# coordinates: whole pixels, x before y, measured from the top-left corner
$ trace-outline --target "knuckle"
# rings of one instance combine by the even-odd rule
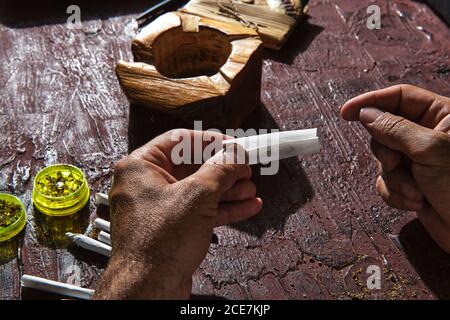
[[[185,179],[186,193],[190,194],[194,196],[201,195],[206,195],[210,193],[213,188],[211,185],[211,181],[207,180],[208,181],[203,181],[194,175]]]
[[[113,205],[118,202],[122,201],[127,202],[129,203],[132,199],[133,198],[131,193],[130,193],[128,189],[124,188],[121,188],[113,187],[110,192],[109,196]]]
[[[450,156],[450,135],[447,134],[442,132],[434,132],[433,135],[432,139],[431,148],[433,150],[429,150],[433,153],[435,153],[439,156],[440,156],[447,161],[449,160]]]
[[[214,186],[215,182],[210,180],[203,181],[203,179],[200,179],[194,176],[185,179],[182,185],[180,192],[183,195],[180,200],[184,205],[184,207],[189,208],[209,207],[213,208],[217,206],[218,198],[215,191],[216,187]]]
[[[114,167],[114,180],[122,178],[126,179],[135,173],[142,173],[142,162],[138,159],[135,157],[131,155],[128,156],[123,158],[116,163]]]
[[[182,128],[178,128],[170,130],[163,134],[163,136],[167,136],[170,140],[171,139],[175,137],[179,138],[181,137],[190,136],[190,132],[188,129]]]
[[[224,177],[232,175],[234,175],[237,170],[238,166],[237,164],[229,164],[219,163],[215,163],[213,164],[209,164],[211,165],[211,169],[214,170],[214,171],[217,176]]]
[[[126,170],[128,166],[128,158],[126,157],[124,158],[123,158],[116,163],[114,167],[114,173],[118,175],[119,175],[126,171]]]
[[[417,144],[410,152],[413,159],[415,159],[420,160],[425,158],[430,155],[430,150],[431,150],[429,145],[422,142],[422,143]]]
[[[425,137],[421,138],[416,146],[412,151],[413,157],[417,159],[430,160],[433,162],[439,162],[443,159],[444,161],[448,162],[450,155],[450,136],[442,132],[434,131],[433,133]]]
[[[117,212],[121,210],[122,209],[128,208],[133,201],[133,196],[127,188],[120,187],[116,187],[114,184],[109,194],[111,208],[110,212],[112,216],[115,216]]]
[[[400,84],[398,85],[401,90],[405,92],[412,91],[412,90],[416,90],[417,88],[417,87],[410,84]]]
[[[380,130],[383,135],[390,136],[395,136],[398,132],[404,125],[407,120],[405,118],[397,116],[388,113],[384,113],[379,119],[379,123]]]
[[[200,189],[204,188],[204,185],[200,179],[194,175],[188,177],[185,179],[187,187],[190,188],[196,189]]]
[[[170,132],[180,134],[188,134],[191,132],[188,129],[184,128],[178,128],[170,130]]]
[[[450,113],[450,98],[446,97],[443,97],[443,99],[439,101],[442,101],[442,113],[446,115],[449,115]]]

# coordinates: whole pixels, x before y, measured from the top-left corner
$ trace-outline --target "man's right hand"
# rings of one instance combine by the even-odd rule
[[[245,220],[259,213],[262,207],[262,200],[256,197],[256,186],[251,180],[252,172],[249,164],[238,164],[236,157],[239,153],[230,147],[218,152],[201,165],[194,164],[192,160],[198,156],[202,157],[206,148],[214,141],[220,142],[228,137],[214,131],[195,131],[183,129],[175,129],[157,137],[117,163],[115,167],[114,180],[110,193],[111,236],[113,247],[109,265],[98,282],[94,299],[188,299],[191,293],[192,283],[192,275],[208,253],[214,227],[231,224]],[[189,161],[177,165],[173,162],[172,151],[181,141],[188,142],[187,149],[199,142],[200,150],[180,150]]]
[[[450,99],[420,88],[409,85],[399,85],[363,94],[352,99],[344,104],[341,109],[341,114],[344,119],[351,121],[359,120],[372,136],[372,150],[379,163],[380,173],[376,183],[377,189],[381,196],[390,206],[401,209],[416,211],[420,220],[434,240],[445,250],[450,253]]]

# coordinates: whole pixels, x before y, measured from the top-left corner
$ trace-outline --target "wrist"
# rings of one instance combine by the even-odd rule
[[[190,297],[190,279],[183,279],[160,268],[155,268],[152,264],[134,260],[128,257],[112,257],[108,266],[101,278],[97,287],[94,298],[99,299],[187,299]],[[187,284],[189,284],[189,288],[187,289]]]

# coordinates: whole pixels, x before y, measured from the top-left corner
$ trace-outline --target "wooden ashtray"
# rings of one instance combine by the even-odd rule
[[[133,41],[132,50],[135,62],[118,62],[116,72],[122,88],[130,101],[166,113],[191,124],[195,120],[203,120],[203,128],[238,128],[259,103],[260,97],[262,58],[262,43],[256,32],[252,29],[177,12],[170,12],[160,17],[143,29]]]

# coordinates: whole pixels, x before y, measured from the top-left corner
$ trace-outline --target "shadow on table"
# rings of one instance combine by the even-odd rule
[[[193,129],[195,124],[182,121],[171,116],[151,109],[142,105],[132,103],[130,106],[129,116],[128,137],[129,146],[128,151],[130,152],[143,145],[155,137],[163,133],[172,129],[181,128]],[[255,117],[255,114],[266,107],[262,106],[256,108],[253,114],[249,116],[250,119]],[[226,128],[215,128],[225,133]],[[206,130],[211,128],[205,126],[201,130]],[[257,119],[263,121],[263,118],[260,117]],[[254,128],[258,128],[256,125]]]
[[[19,249],[22,245],[26,227],[24,229],[12,238],[5,241],[0,242],[0,266],[1,266],[8,263],[14,259],[18,256]]]
[[[436,297],[440,299],[450,299],[450,255],[441,250],[428,234],[418,219],[414,219],[403,227],[400,232],[399,237],[400,242],[408,259],[429,289],[433,292]]]
[[[309,200],[314,196],[314,192],[304,171],[297,159],[292,158],[279,161],[279,172],[275,175],[261,175],[259,171],[260,166],[253,166],[253,180],[257,188],[257,196],[263,200],[263,208],[261,213],[254,217],[246,221],[232,225],[231,227],[260,238],[269,230],[273,230],[282,231],[288,218],[295,213]]]
[[[128,151],[129,153],[145,144],[157,136],[172,129],[179,128],[192,128],[192,123],[191,126],[169,116],[152,110],[144,106],[131,103],[129,113],[128,140]]]
[[[142,0],[128,1],[118,0],[102,1],[80,0],[48,0],[30,1],[2,0],[0,3],[0,23],[12,28],[22,28],[50,24],[66,23],[67,19],[73,13],[67,14],[67,8],[71,5],[78,5],[80,8],[82,21],[86,21],[96,19],[106,19],[110,17],[134,14],[140,14],[157,1]]]
[[[289,37],[286,42],[280,50],[273,50],[269,49],[264,51],[264,58],[269,58],[276,61],[288,64],[292,64],[294,60],[299,54],[304,52],[318,35],[325,29],[321,26],[312,24],[306,19],[305,21],[301,23],[297,26]]]
[[[261,166],[253,166],[253,180],[257,186],[258,194],[264,201],[263,212],[257,216],[245,222],[233,225],[232,227],[260,238],[268,229],[282,230],[288,217],[296,212],[307,201],[313,197],[313,190],[303,169],[296,157],[279,161],[279,172],[274,175],[260,175]],[[130,152],[146,143],[159,134],[174,128],[192,128],[189,126],[166,115],[160,114],[138,105],[130,105],[128,136]],[[267,129],[269,133],[271,129],[278,129],[278,126],[264,105],[260,105],[249,117],[243,127],[244,130],[251,128],[257,129]]]
[[[259,165],[252,166],[253,174],[252,180],[255,182],[257,189],[257,196],[262,198],[263,202],[263,208],[262,212],[253,218],[241,223],[234,224],[231,227],[260,238],[267,230],[283,230],[287,219],[293,214],[310,199],[314,196],[314,192],[304,170],[297,158],[290,158],[279,161],[279,171],[274,175],[263,175],[261,169],[264,167]],[[267,129],[268,133],[272,129],[279,129],[278,126],[272,116],[266,108],[263,106],[253,113],[245,124],[243,128]]]
[[[83,234],[89,223],[89,201],[82,209],[75,213],[67,216],[50,216],[41,212],[35,207],[33,205],[33,215],[35,222],[35,229],[38,241],[40,245],[53,249],[66,248],[72,245],[72,243],[65,235],[67,232]]]

